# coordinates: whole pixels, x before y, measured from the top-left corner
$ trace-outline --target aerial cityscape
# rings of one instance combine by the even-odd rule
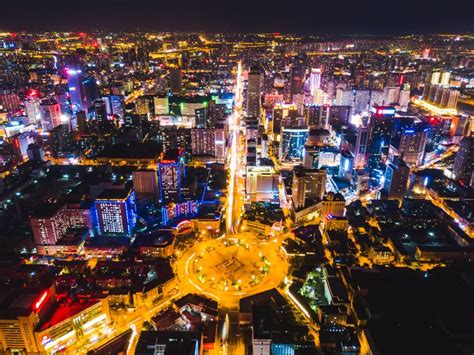
[[[192,355],[411,354],[473,354],[474,350],[474,135],[474,33],[360,34],[318,34],[303,32],[100,30],[2,30],[0,37],[0,354],[123,354]]]

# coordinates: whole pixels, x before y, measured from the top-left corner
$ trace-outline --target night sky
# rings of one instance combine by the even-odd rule
[[[474,0],[302,0],[273,0],[245,0],[241,1],[227,0],[102,0],[0,0],[0,28],[6,30],[80,30],[85,31],[93,29],[118,30],[133,30],[138,28],[148,30],[167,30],[218,31],[229,32],[234,31],[300,32],[320,34],[334,33],[383,34],[423,33],[440,32],[474,32]]]

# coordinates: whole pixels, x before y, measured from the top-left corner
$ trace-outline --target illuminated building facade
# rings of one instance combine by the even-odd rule
[[[408,180],[410,172],[409,167],[402,161],[397,160],[388,164],[386,168],[383,187],[382,192],[390,199],[394,199],[403,200],[407,187]]]
[[[468,137],[464,137],[460,144],[459,150],[456,156],[453,168],[453,174],[456,179],[461,181],[461,183],[467,186],[474,186],[474,139],[473,135]]]
[[[302,161],[304,156],[304,147],[308,138],[309,131],[308,128],[303,128],[283,127],[281,135],[280,152],[280,161]]]
[[[82,79],[82,71],[77,69],[67,69],[68,85],[71,103],[73,113],[80,111],[87,111],[88,107],[87,108],[87,103],[84,85],[83,86]]]
[[[150,194],[158,197],[158,173],[154,170],[137,170],[132,173],[133,186],[136,193],[139,194]]]
[[[181,201],[181,184],[185,174],[184,153],[183,149],[171,149],[162,155],[162,158],[158,165],[158,170],[160,193],[160,199],[162,203],[177,202]]]
[[[135,191],[131,189],[107,189],[95,200],[95,205],[97,213],[97,218],[100,234],[117,234],[130,236],[132,234],[136,221]]]
[[[44,131],[49,131],[53,129],[61,124],[61,113],[60,104],[54,100],[45,100],[41,102],[40,107],[41,126]]]
[[[246,166],[246,194],[251,201],[266,201],[273,198],[278,195],[278,188],[279,178],[272,166]]]
[[[259,68],[251,68],[251,69],[248,75],[248,86],[247,109],[247,116],[259,118],[260,117],[261,103],[261,88],[262,74]]]

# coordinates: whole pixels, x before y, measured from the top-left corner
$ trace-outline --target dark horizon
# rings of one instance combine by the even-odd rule
[[[26,0],[22,2],[8,2],[2,5],[0,16],[0,26],[5,30],[68,31],[88,31],[95,30],[118,31],[133,31],[138,30],[151,31],[232,32],[267,32],[296,33],[321,35],[332,34],[389,35],[442,33],[474,33],[474,22],[471,17],[474,10],[474,2],[467,0],[457,0],[449,2],[418,0],[403,0],[393,3],[381,3],[375,0],[368,0],[362,4],[351,0],[340,0],[336,2],[311,1],[307,0],[293,3],[278,1],[268,1],[252,2],[246,0],[239,2],[220,2],[213,0],[202,2],[183,0],[178,4],[147,0],[118,0],[100,1],[84,0],[75,7],[73,3],[55,0],[43,1]]]

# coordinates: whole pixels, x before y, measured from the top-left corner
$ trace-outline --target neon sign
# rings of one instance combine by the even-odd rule
[[[37,311],[39,310],[44,303],[48,295],[48,290],[47,290],[45,291],[44,291],[34,304],[34,310]]]

